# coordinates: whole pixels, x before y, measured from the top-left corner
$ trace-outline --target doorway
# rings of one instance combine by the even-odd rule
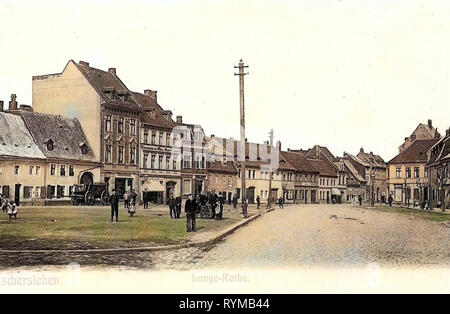
[[[15,184],[15,196],[14,201],[15,199],[15,203],[18,207],[20,204],[20,190],[21,184]]]
[[[252,186],[247,189],[247,199],[249,204],[254,204],[255,200],[255,187]]]

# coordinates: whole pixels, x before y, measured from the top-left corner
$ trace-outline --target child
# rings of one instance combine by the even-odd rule
[[[16,220],[17,214],[17,207],[16,203],[8,203],[8,209],[9,221],[11,224],[12,220],[13,215],[14,216],[14,220]]]

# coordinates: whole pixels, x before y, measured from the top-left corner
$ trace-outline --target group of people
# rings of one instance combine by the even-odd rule
[[[137,195],[134,189],[130,192],[127,191],[123,196],[124,200],[124,207],[128,212],[131,218],[136,212],[136,205]],[[111,208],[111,222],[113,222],[115,217],[115,221],[118,222],[118,214],[120,197],[117,193],[116,189],[113,189],[112,192],[109,197],[109,200]]]
[[[174,198],[172,193],[168,201],[169,208],[170,214],[171,219],[179,219],[181,214],[181,208],[182,200],[180,196]]]
[[[0,195],[0,207],[3,213],[7,213],[9,216],[9,222],[11,223],[14,218],[15,221],[17,217],[18,207],[14,201],[9,200],[1,194]]]

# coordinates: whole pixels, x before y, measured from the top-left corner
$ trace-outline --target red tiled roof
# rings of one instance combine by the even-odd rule
[[[441,139],[426,139],[422,140],[416,140],[405,150],[392,159],[389,163],[395,163],[416,162],[427,162],[427,153],[430,148],[437,143]]]
[[[288,152],[283,151],[281,154],[282,158],[286,160],[290,165],[294,167],[294,169],[300,172],[312,173],[316,173],[319,172],[307,159],[304,154],[295,152]]]
[[[325,158],[321,159],[308,159],[308,160],[319,172],[321,176],[333,177],[337,177],[337,173],[338,169],[336,167],[332,162]]]

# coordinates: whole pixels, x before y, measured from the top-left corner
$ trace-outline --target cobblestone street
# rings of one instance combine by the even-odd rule
[[[286,206],[284,210],[277,210],[269,213],[246,227],[239,230],[213,249],[196,265],[200,268],[254,268],[262,266],[278,267],[295,266],[348,266],[353,267],[364,266],[372,262],[387,266],[406,266],[433,265],[450,266],[450,229],[437,223],[405,215],[386,213],[370,209],[362,209],[345,205],[297,205],[295,206]]]

